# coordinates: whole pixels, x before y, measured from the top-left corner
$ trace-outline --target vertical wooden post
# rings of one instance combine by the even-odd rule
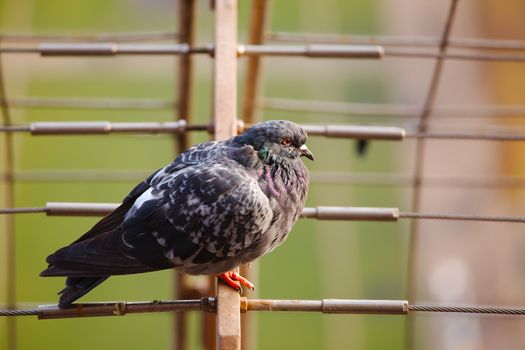
[[[192,55],[188,54],[178,57],[177,103],[175,107],[175,119],[180,118],[190,122],[192,117],[191,112],[192,91],[193,83],[193,60]],[[178,3],[177,15],[178,14],[178,43],[188,44],[190,47],[194,44],[195,34],[195,24],[196,0],[180,0]],[[174,312],[174,318],[175,322],[174,329],[174,341],[173,345],[175,350],[182,350],[187,348],[187,312]],[[190,298],[190,289],[187,276],[183,273],[179,271],[174,271],[175,291],[175,299],[185,299]],[[175,152],[179,153],[187,149],[189,145],[189,133],[181,133],[176,136],[176,142],[177,146]]]
[[[193,58],[191,54],[185,54],[178,57],[178,68],[177,99],[176,118],[180,118],[190,122],[192,117],[191,108],[193,81]],[[195,39],[196,0],[180,0],[178,8],[179,21],[178,30],[179,28],[178,42],[182,44],[188,44],[190,47],[194,45]],[[189,145],[189,133],[181,133],[177,136],[178,150],[183,152]]]
[[[237,0],[215,0],[215,29],[214,76],[213,89],[214,95],[213,100],[215,132],[214,137],[218,140],[228,139],[237,133],[237,23]]]
[[[214,113],[215,139],[224,140],[236,134],[237,128],[237,0],[215,0],[215,39],[214,80],[213,84],[214,92],[213,103]],[[240,295],[230,287],[217,283],[217,313],[216,317],[217,349],[224,350],[240,349],[241,345],[240,310]]]

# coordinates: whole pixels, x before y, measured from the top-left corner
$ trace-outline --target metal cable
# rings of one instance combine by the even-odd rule
[[[38,310],[36,309],[31,309],[27,310],[0,310],[0,317],[5,316],[9,317],[10,316],[29,316],[38,315]]]
[[[25,125],[21,126],[3,125],[1,126],[0,127],[0,132],[28,132],[30,131],[30,127]]]
[[[472,215],[445,214],[419,213],[415,212],[400,212],[399,215],[400,218],[425,219],[443,220],[464,221],[473,221],[496,222],[523,223],[525,223],[525,217],[511,216],[494,216]]]
[[[330,44],[375,44],[384,46],[399,47],[414,47],[427,48],[438,47],[440,44],[440,38],[434,37],[429,37],[405,36],[401,37],[395,36],[376,36],[356,35],[300,33],[280,32],[275,32],[267,34],[267,40],[278,42],[301,43]],[[478,49],[501,50],[525,50],[525,42],[520,40],[506,40],[488,39],[466,38],[449,39],[449,47],[461,49]]]
[[[510,315],[525,315],[525,308],[516,308],[496,307],[474,306],[454,306],[438,305],[434,306],[428,305],[409,305],[409,311],[429,312],[448,313],[458,313],[481,314]]]
[[[336,185],[341,185],[396,186],[403,187],[412,186],[414,179],[411,175],[400,173],[353,172],[312,171],[311,174],[311,181],[315,183],[320,183]],[[485,176],[426,176],[422,179],[425,183],[425,188],[460,188],[464,189],[483,188],[491,189],[506,188],[525,188],[525,177],[517,176],[502,176],[489,175]],[[27,181],[45,179],[43,174],[28,172],[22,172],[15,174],[17,179]],[[74,181],[76,175],[69,175],[69,171],[56,172],[57,179],[70,179]],[[132,180],[137,180],[145,176],[147,173],[142,173],[142,177],[136,177]],[[112,179],[111,173],[106,175],[108,179]],[[93,173],[92,178],[96,179]]]
[[[386,57],[420,58],[442,59],[453,60],[483,61],[496,62],[525,62],[525,55],[512,55],[490,54],[460,54],[440,53],[418,52],[414,52],[399,50],[392,50],[388,49],[390,50],[385,50],[384,55]]]
[[[46,212],[46,208],[42,207],[30,207],[26,208],[1,208],[0,210],[0,214],[14,214],[33,213],[44,213]]]
[[[420,107],[415,105],[403,104],[379,103],[339,102],[334,101],[308,100],[281,98],[264,97],[261,102],[262,108],[269,110],[286,111],[309,113],[313,113],[360,116],[411,118],[419,117]],[[467,118],[496,117],[500,118],[505,117],[518,117],[525,116],[525,105],[439,105],[433,107],[433,114],[437,115],[441,118]]]
[[[459,140],[474,140],[497,141],[525,141],[525,135],[506,135],[494,133],[495,134],[475,134],[467,133],[445,132],[418,132],[410,133],[405,134],[407,138],[424,139],[436,139]]]
[[[378,116],[412,118],[417,117],[420,107],[413,105],[377,103],[360,103],[287,99],[266,97],[260,103],[264,109],[288,111],[295,111],[307,113],[319,113],[364,116]],[[134,99],[128,98],[84,98],[62,97],[13,97],[6,100],[10,108],[30,108],[93,109],[168,110],[173,108],[177,103],[171,100],[147,98]],[[498,117],[504,117],[508,116],[517,117],[525,116],[525,105],[443,105],[434,107],[433,112],[443,118]]]

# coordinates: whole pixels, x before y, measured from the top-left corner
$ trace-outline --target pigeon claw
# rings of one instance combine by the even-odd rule
[[[242,293],[242,286],[244,286],[250,289],[250,290],[254,290],[255,286],[248,280],[242,276],[237,273],[232,271],[228,271],[228,272],[217,275],[217,277],[229,286],[237,291],[237,292]]]

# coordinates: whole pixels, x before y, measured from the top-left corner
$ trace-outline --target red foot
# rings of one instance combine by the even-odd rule
[[[226,284],[240,293],[242,293],[242,285],[254,291],[255,287],[252,283],[242,276],[235,272],[230,271],[228,272],[217,275],[217,279],[218,278],[226,283]]]

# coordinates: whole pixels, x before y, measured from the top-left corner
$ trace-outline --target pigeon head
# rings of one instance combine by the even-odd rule
[[[311,160],[315,160],[312,154],[305,145],[307,138],[307,133],[298,125],[290,121],[278,120],[272,121],[267,121],[256,124],[247,130],[244,134],[239,137],[241,143],[252,145],[258,153],[260,158],[266,162],[280,162],[292,159],[297,159],[303,155]]]

